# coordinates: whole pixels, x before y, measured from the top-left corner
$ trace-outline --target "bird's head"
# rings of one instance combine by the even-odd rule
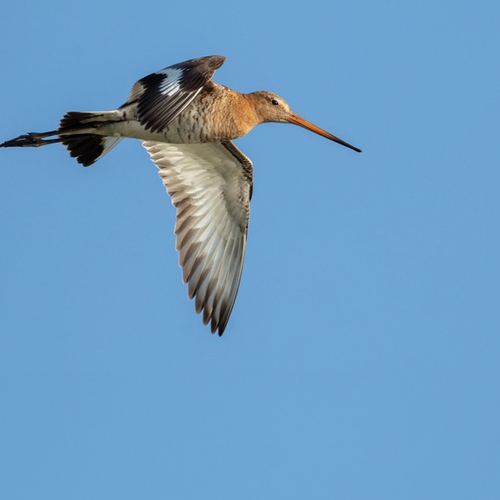
[[[304,119],[299,116],[291,110],[287,102],[282,98],[270,92],[264,91],[259,91],[251,93],[255,103],[257,112],[260,118],[262,123],[272,122],[277,123],[289,123],[300,126],[306,129],[360,153],[362,151],[331,134],[323,130]]]

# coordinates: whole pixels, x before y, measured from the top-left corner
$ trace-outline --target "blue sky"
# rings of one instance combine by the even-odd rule
[[[305,499],[496,499],[500,497],[499,309],[500,251],[499,40],[500,6],[494,1],[459,2],[310,2],[306,5],[257,0],[251,4],[87,1],[70,3],[50,1],[41,3],[15,2],[3,6],[0,21],[2,65],[0,142],[29,131],[53,130],[65,111],[111,109],[123,103],[134,81],[162,67],[197,56],[221,54],[229,58],[214,79],[239,91],[268,90],[283,96],[296,113],[363,150],[360,155],[297,127],[266,123],[236,143],[254,161],[255,185],[245,267],[236,305],[224,337],[211,336],[187,298],[174,246],[174,211],[153,165],[138,141],[125,141],[93,167],[81,168],[62,147],[0,150],[0,402],[0,497],[12,499]]]

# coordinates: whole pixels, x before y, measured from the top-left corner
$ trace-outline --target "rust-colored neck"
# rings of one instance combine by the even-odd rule
[[[244,135],[257,125],[259,125],[265,121],[259,112],[260,110],[261,104],[258,97],[253,93],[249,93],[247,94],[239,94],[238,101],[239,99],[240,124],[240,128],[243,132]]]
[[[262,122],[257,110],[255,98],[252,94],[242,94],[222,85],[214,84],[214,86],[201,94],[199,101],[201,113],[209,112],[213,125],[213,130],[212,134],[220,140],[232,140],[243,136],[248,133],[251,129]]]

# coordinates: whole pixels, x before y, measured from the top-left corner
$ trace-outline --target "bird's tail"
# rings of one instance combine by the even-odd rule
[[[113,137],[95,133],[101,126],[117,121],[121,121],[117,111],[108,111],[104,112],[69,112],[63,117],[57,130],[43,133],[32,132],[2,143],[0,147],[38,147],[55,143],[61,143],[65,145],[71,156],[76,158],[78,162],[85,166],[91,165],[106,154],[121,141],[122,137]]]

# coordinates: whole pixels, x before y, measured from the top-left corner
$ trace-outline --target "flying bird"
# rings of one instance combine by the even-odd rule
[[[295,124],[358,152],[360,150],[312,124],[291,111],[285,100],[271,92],[261,91],[243,94],[212,81],[213,74],[227,59],[222,56],[208,56],[182,62],[148,75],[134,84],[126,102],[116,110],[93,112],[69,112],[61,119],[58,130],[42,133],[29,133],[3,143],[0,147],[35,147],[61,142],[82,166],[90,166],[105,155],[124,138],[140,139],[154,163],[176,210],[176,244],[184,283],[188,283],[188,299],[194,299],[197,314],[203,311],[203,324],[211,323],[211,331],[223,335],[236,299],[243,268],[253,183],[253,163],[232,142],[248,133],[256,125],[268,122]]]

